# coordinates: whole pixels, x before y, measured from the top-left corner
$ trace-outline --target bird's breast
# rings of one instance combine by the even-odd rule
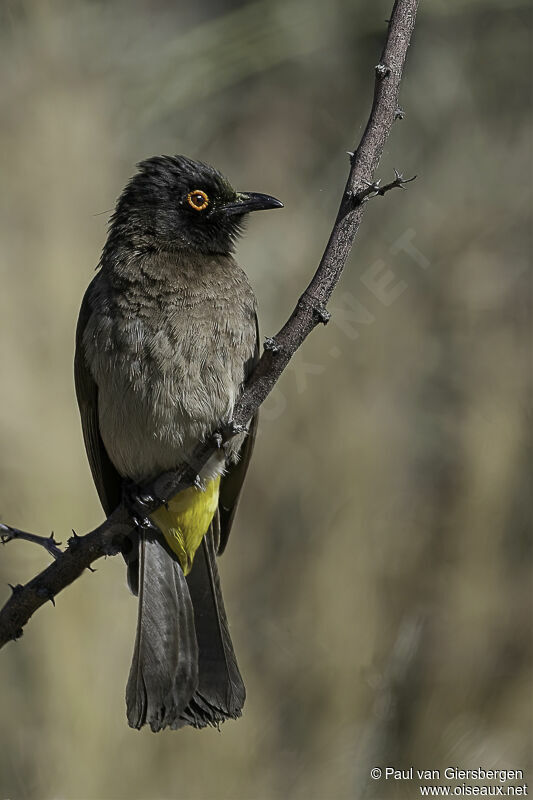
[[[97,385],[100,432],[109,455],[119,473],[138,481],[176,466],[189,455],[193,447],[221,423],[229,421],[244,379],[246,365],[253,356],[256,346],[255,303],[251,290],[238,297],[218,292],[211,296],[200,296],[189,293],[153,298],[144,296],[142,303],[127,303],[123,295],[118,303],[106,304],[94,311],[86,330],[84,340],[87,359]],[[223,464],[220,458],[208,471],[210,478],[222,471]]]

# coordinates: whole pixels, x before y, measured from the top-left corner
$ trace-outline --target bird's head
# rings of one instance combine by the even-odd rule
[[[235,191],[226,179],[213,167],[182,156],[160,156],[145,160],[138,165],[139,170],[129,182],[120,197],[111,220],[110,240],[127,241],[136,248],[183,249],[206,253],[231,253],[235,240],[241,230],[244,216],[251,211],[283,207],[282,202],[266,194]]]

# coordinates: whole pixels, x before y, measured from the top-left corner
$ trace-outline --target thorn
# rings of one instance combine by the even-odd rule
[[[74,529],[70,529],[72,530],[73,538],[80,538],[79,536]]]
[[[403,174],[394,169],[395,174],[395,178],[394,185],[403,190],[407,189],[406,188],[405,184],[409,183],[415,180],[417,176],[415,175],[408,179],[404,178]]]
[[[123,542],[120,536],[113,536],[110,543],[106,544],[104,555],[106,559],[109,556],[113,556],[120,552],[121,552]],[[131,520],[132,525],[136,524]],[[96,571],[94,568],[92,571]]]
[[[12,641],[16,641],[22,637],[23,635],[23,630],[22,628],[18,628],[15,632],[11,638]]]
[[[382,79],[386,77],[390,74],[390,68],[389,68],[383,64],[379,63],[381,64],[376,65],[375,70],[377,78],[381,80]]]
[[[87,568],[90,572],[95,573],[97,570],[90,565],[88,565]]]
[[[51,602],[55,608],[55,601],[54,596],[47,587],[41,586],[36,590],[36,594],[41,598],[45,598]]]
[[[280,351],[280,347],[276,341],[274,337],[267,337],[264,341],[264,349],[272,352],[276,353]]]
[[[399,106],[397,106],[395,112],[395,119],[403,120],[405,117],[405,113],[403,109]]]
[[[363,181],[364,185],[369,189],[370,189],[374,192],[378,192],[379,190],[379,185],[381,182],[381,178],[379,178],[375,181]],[[357,197],[357,191],[354,196]]]
[[[58,547],[63,543],[54,539],[54,534],[53,530],[47,540],[50,546],[51,545]]]
[[[20,593],[23,589],[24,588],[22,584],[19,584],[13,585],[10,583],[8,583],[13,595],[16,595]]]
[[[313,307],[313,311],[318,317],[321,323],[325,325],[330,321],[331,317],[331,313],[327,311],[326,307],[322,305]]]

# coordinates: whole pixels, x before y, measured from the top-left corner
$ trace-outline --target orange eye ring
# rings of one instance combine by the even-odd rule
[[[201,211],[205,209],[209,205],[209,200],[208,196],[204,191],[200,190],[194,190],[189,192],[187,196],[187,200],[189,204],[194,210]]]

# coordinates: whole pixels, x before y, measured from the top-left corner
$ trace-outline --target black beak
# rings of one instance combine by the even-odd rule
[[[270,209],[283,207],[283,203],[277,199],[269,195],[260,193],[248,192],[238,192],[236,201],[223,206],[222,209],[227,215],[243,215],[253,211]]]

